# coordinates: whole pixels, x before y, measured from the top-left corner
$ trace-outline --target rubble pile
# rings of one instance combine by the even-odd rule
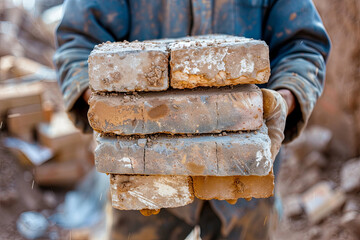
[[[332,132],[328,129],[323,127],[314,125],[310,127],[297,139],[286,147],[283,155],[286,157],[281,169],[277,187],[278,192],[281,196],[284,209],[282,220],[273,235],[276,238],[283,239],[290,232],[294,233],[294,239],[302,239],[305,237],[309,239],[358,239],[360,226],[360,197],[359,193],[360,187],[360,158],[352,158],[344,162],[338,160],[338,157],[331,154],[334,141]]]
[[[98,145],[95,150],[95,163],[98,171],[110,174],[112,204],[115,208],[129,210],[139,210],[148,215],[150,209],[156,213],[160,208],[179,207],[191,203],[195,197],[202,199],[216,199],[234,202],[239,198],[265,198],[273,195],[274,179],[272,171],[272,163],[279,149],[283,136],[281,128],[285,125],[286,106],[280,95],[267,90],[261,90],[253,83],[266,83],[270,74],[268,46],[262,41],[223,35],[207,35],[207,36],[139,42],[104,43],[95,47],[89,57],[89,79],[92,92],[89,102],[90,106],[88,116],[90,124],[97,133]],[[280,130],[282,136],[275,136],[276,129]],[[270,127],[268,118],[276,125]]]

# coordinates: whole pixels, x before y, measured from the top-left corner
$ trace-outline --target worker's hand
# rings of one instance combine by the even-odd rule
[[[83,100],[84,99],[87,104],[91,94],[91,91],[88,87],[87,91],[86,89],[82,95]]]
[[[271,142],[271,148],[272,160],[274,161],[276,156],[280,150],[281,144],[284,138],[284,132],[286,121],[287,114],[289,113],[288,106],[291,106],[291,102],[287,103],[284,97],[277,91],[272,90],[268,89],[261,89],[263,94],[263,101],[264,119],[266,124],[268,128],[268,132]]]
[[[287,104],[288,110],[287,115],[290,115],[294,110],[296,106],[296,102],[295,98],[293,94],[290,90],[286,89],[278,89],[277,92],[283,97]]]

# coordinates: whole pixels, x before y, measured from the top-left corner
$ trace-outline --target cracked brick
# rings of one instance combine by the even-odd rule
[[[225,136],[221,135],[167,136],[160,136],[149,140],[145,138],[133,139],[122,137],[101,136],[97,137],[98,145],[95,151],[95,162],[97,170],[101,172],[123,174],[177,175],[207,176],[256,175],[267,175],[272,168],[271,151],[270,153],[271,142],[268,136],[267,128],[264,123],[262,127],[258,132],[240,133],[229,133]]]

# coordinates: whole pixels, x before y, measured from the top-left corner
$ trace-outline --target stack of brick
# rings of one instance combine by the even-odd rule
[[[21,77],[18,84],[0,84],[0,130],[6,130],[11,137],[23,140],[28,148],[17,146],[10,147],[13,153],[18,157],[20,162],[25,165],[34,168],[34,177],[37,184],[49,186],[66,186],[73,185],[79,181],[91,167],[90,163],[86,162],[89,157],[88,143],[92,140],[91,136],[85,136],[77,129],[73,125],[64,111],[53,113],[54,109],[54,105],[46,97],[44,84],[40,81],[28,83],[23,83]],[[40,163],[36,161],[28,153],[33,143],[50,149],[53,154],[46,155],[45,160]]]
[[[264,198],[272,196],[274,186],[272,168],[274,154],[267,126],[264,122],[263,92],[254,84],[267,83],[270,73],[268,46],[263,41],[222,35],[209,36],[159,40],[158,41],[106,43],[96,46],[89,57],[89,78],[92,95],[89,101],[90,108],[88,114],[90,124],[96,132],[98,145],[95,151],[95,163],[98,171],[110,174],[112,204],[115,208],[127,210],[156,210],[161,208],[178,207],[191,203],[194,198],[227,200],[231,202],[239,198]]]

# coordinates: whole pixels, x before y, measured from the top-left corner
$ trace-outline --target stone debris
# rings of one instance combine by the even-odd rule
[[[356,158],[358,159],[352,159],[346,162],[342,168],[340,173],[341,181],[341,188],[346,192],[355,192],[359,190],[360,190],[360,158]]]
[[[357,201],[353,199],[349,199],[346,203],[343,210],[344,213],[340,220],[341,224],[343,227],[348,229],[358,236],[360,236],[360,203]]]
[[[194,198],[191,177],[187,176],[162,176],[128,175],[123,175],[111,174],[110,179],[110,185],[112,204],[113,207],[121,210],[134,210],[151,209],[149,210],[164,208],[184,206],[193,202]]]
[[[344,203],[346,199],[345,195],[342,191],[338,190],[333,191],[330,182],[319,182],[314,186],[307,191],[302,195],[302,200],[305,210],[310,222],[315,223],[319,222],[326,217],[336,210],[340,208]]]
[[[257,130],[263,125],[263,103],[261,90],[257,87],[253,85],[243,85],[232,89],[225,89],[221,91],[214,89],[193,91],[189,90],[185,91],[169,91],[162,93],[150,93],[140,94],[136,97],[122,94],[108,96],[104,96],[93,94],[89,101],[90,108],[88,114],[89,122],[93,129],[99,132],[112,133],[119,135],[166,133],[218,133],[224,131]]]
[[[329,145],[332,138],[332,134],[331,130],[321,126],[311,126],[302,134],[292,142],[289,145],[296,153],[299,158],[299,159],[303,159],[305,157],[313,151],[315,151],[323,153],[327,150]]]
[[[321,153],[317,151],[313,151],[305,157],[304,161],[307,168],[311,168],[315,167],[318,168],[322,168],[326,167],[327,163],[327,161],[324,155]]]
[[[295,218],[300,216],[303,212],[302,204],[300,196],[296,195],[292,195],[283,199],[284,206],[284,210],[285,216],[287,216],[289,218]]]
[[[202,176],[225,176],[240,175],[245,176],[254,175],[263,176],[268,175],[272,168],[271,151],[270,153],[271,142],[268,136],[266,124],[263,125],[256,135],[254,132],[246,133],[230,133],[225,136],[211,135],[185,136],[181,137],[177,136],[160,136],[155,139],[148,139],[144,138],[134,139],[129,139],[125,137],[121,137],[115,138],[111,137],[99,136],[97,138],[98,145],[95,150],[95,164],[98,171],[103,172],[121,174],[181,175]]]

